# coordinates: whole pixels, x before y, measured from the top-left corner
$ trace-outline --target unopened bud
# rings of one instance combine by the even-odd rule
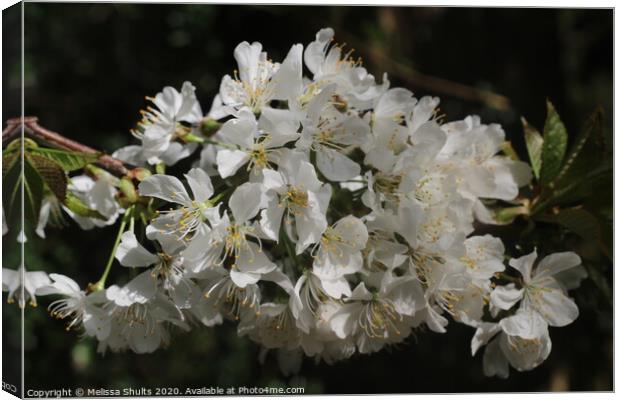
[[[133,169],[128,172],[127,176],[132,179],[135,179],[139,181],[142,181],[152,175],[150,171],[148,169],[139,167]]]
[[[131,203],[135,203],[138,200],[139,196],[133,183],[131,179],[127,177],[124,177],[120,179],[119,187],[125,199]]]
[[[221,123],[220,123],[214,119],[210,118],[207,117],[202,120],[200,126],[201,131],[204,135],[208,137],[214,135],[219,129],[221,125]]]

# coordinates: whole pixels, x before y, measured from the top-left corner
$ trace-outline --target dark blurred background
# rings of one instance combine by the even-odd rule
[[[604,107],[606,132],[612,132],[612,10],[535,9],[330,7],[322,6],[248,6],[25,3],[25,114],[38,116],[42,125],[108,153],[132,141],[128,130],[136,124],[146,95],[154,95],[168,84],[179,88],[184,79],[194,82],[204,111],[208,110],[223,75],[234,70],[233,48],[241,41],[260,41],[271,58],[281,61],[293,43],[308,44],[321,27],[334,27],[338,43],[346,42],[379,80],[385,70],[393,86],[406,86],[418,96],[438,95],[447,120],[459,119],[475,112],[486,122],[500,122],[522,156],[524,146],[519,118],[524,115],[534,126],[543,127],[546,97],[553,101],[573,137],[595,106]],[[588,280],[575,295],[582,314],[576,322],[563,329],[550,328],[554,347],[548,360],[532,372],[519,373],[513,370],[508,380],[483,377],[481,355],[472,358],[469,350],[473,329],[452,322],[444,335],[421,331],[403,344],[370,356],[358,356],[332,366],[305,360],[300,375],[290,379],[280,374],[273,354],[261,365],[258,361],[259,348],[246,339],[239,339],[232,324],[175,336],[169,348],[150,355],[120,354],[96,355],[96,342],[65,330],[63,322],[52,319],[44,310],[50,299],[41,298],[39,309],[27,308],[25,325],[26,387],[40,389],[71,387],[172,387],[292,385],[306,387],[306,393],[373,393],[588,390],[612,390],[612,304],[597,295]],[[26,247],[26,266],[75,277],[82,288],[99,277],[114,238],[116,227],[84,232],[71,223],[63,230],[48,229],[48,239],[31,238]],[[19,55],[19,11],[3,11],[3,119],[19,116],[20,69],[18,59],[10,65],[8,59]],[[3,305],[3,358],[5,378],[17,379],[17,369],[10,366],[19,352],[19,307]],[[17,267],[19,256],[11,233],[4,238],[3,267]]]

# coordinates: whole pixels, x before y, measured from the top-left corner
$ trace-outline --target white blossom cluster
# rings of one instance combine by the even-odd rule
[[[117,262],[135,272],[127,283],[89,291],[59,273],[25,280],[29,296],[54,294],[63,296],[51,304],[51,312],[99,341],[99,350],[149,352],[169,344],[172,329],[220,325],[226,320],[236,321],[239,336],[247,336],[264,348],[276,350],[285,370],[295,370],[303,355],[331,363],[359,353],[372,353],[406,339],[417,328],[445,332],[449,319],[473,327],[472,355],[485,345],[484,373],[507,378],[510,366],[519,371],[532,369],[546,359],[552,347],[547,326],[562,327],[577,319],[578,308],[566,292],[578,286],[585,273],[579,257],[572,252],[551,254],[536,262],[537,252],[504,263],[506,253],[501,240],[490,235],[474,236],[474,222],[495,223],[489,204],[496,200],[511,201],[531,178],[529,165],[501,154],[506,135],[498,124],[483,125],[477,115],[445,124],[438,115],[438,98],[415,98],[408,89],[392,87],[384,74],[381,83],[334,41],[332,28],[319,30],[314,41],[304,47],[296,43],[280,64],[269,59],[259,43],[240,43],[233,52],[239,69],[224,77],[210,111],[204,115],[189,81],[179,91],[169,86],[155,96],[134,134],[141,144],[124,147],[112,155],[134,166],[151,170],[172,165],[200,150],[200,160],[180,178],[160,172],[143,178],[137,186],[142,209],[153,210],[141,232],[135,206],[118,202],[119,179],[105,173],[73,177],[71,190],[108,221],[75,216],[83,229],[127,221],[115,253]],[[18,278],[4,271],[2,278],[11,298],[19,285]],[[206,133],[205,123],[219,128]],[[304,64],[311,76],[303,77]]]

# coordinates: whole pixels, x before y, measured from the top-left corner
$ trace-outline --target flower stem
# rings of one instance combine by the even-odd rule
[[[284,226],[281,226],[280,231],[280,241],[284,244],[286,251],[288,255],[293,261],[295,265],[295,272],[299,272],[300,263],[295,250],[293,243],[286,232]]]
[[[199,143],[204,145],[206,144],[210,144],[221,147],[236,150],[240,148],[239,146],[234,144],[210,139],[202,137],[192,134],[188,134],[182,138],[187,142]]]
[[[121,221],[117,236],[114,243],[112,250],[104,271],[97,283],[89,285],[89,289],[93,292],[105,289],[105,284],[113,263],[117,249],[120,243],[121,237],[125,230],[126,225],[129,220],[133,221],[133,206],[128,208],[126,212]]]
[[[218,201],[219,201],[228,195],[233,189],[234,188],[228,188],[211,198],[209,201],[212,205],[216,205]]]

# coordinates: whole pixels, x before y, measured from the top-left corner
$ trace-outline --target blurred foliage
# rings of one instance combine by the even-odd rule
[[[417,96],[438,95],[442,97],[441,110],[449,121],[478,113],[486,123],[502,123],[514,148],[513,155],[534,162],[536,179],[516,204],[506,204],[505,216],[515,223],[505,226],[480,226],[480,233],[488,232],[503,238],[509,253],[518,257],[537,246],[539,252],[574,250],[581,254],[590,276],[574,294],[581,313],[577,321],[560,332],[552,329],[553,350],[548,360],[532,372],[512,372],[508,381],[483,377],[481,356],[470,357],[471,328],[452,323],[445,335],[419,331],[405,343],[369,356],[358,356],[332,366],[305,361],[300,375],[289,379],[280,374],[274,353],[260,365],[258,347],[244,338],[238,339],[233,324],[177,335],[169,348],[149,355],[121,354],[96,355],[96,343],[73,332],[65,332],[63,323],[52,319],[42,310],[27,309],[25,322],[26,386],[39,389],[70,387],[109,388],[235,386],[304,386],[307,393],[376,393],[575,390],[611,390],[612,374],[612,220],[611,126],[612,96],[612,10],[528,9],[163,5],[26,3],[25,8],[25,115],[37,115],[42,124],[78,141],[108,152],[132,141],[128,131],[136,124],[145,96],[157,93],[165,84],[179,87],[184,80],[193,81],[205,112],[218,89],[220,78],[235,68],[232,51],[241,40],[260,41],[273,59],[282,60],[292,42],[309,43],[317,30],[328,25],[336,29],[336,38],[354,48],[372,74],[379,77],[385,70],[394,87],[401,85],[414,90]],[[84,232],[71,223],[62,231],[48,229],[45,241],[30,234],[25,257],[27,267],[75,276],[82,287],[98,279],[117,229],[113,227]],[[19,9],[3,11],[4,57],[16,61],[3,68],[3,118],[20,115]],[[6,381],[17,382],[20,339],[18,307],[3,305],[3,359]],[[20,264],[14,230],[4,237],[3,266],[13,268]],[[56,169],[63,161],[52,159]],[[550,101],[545,113],[544,98]]]

